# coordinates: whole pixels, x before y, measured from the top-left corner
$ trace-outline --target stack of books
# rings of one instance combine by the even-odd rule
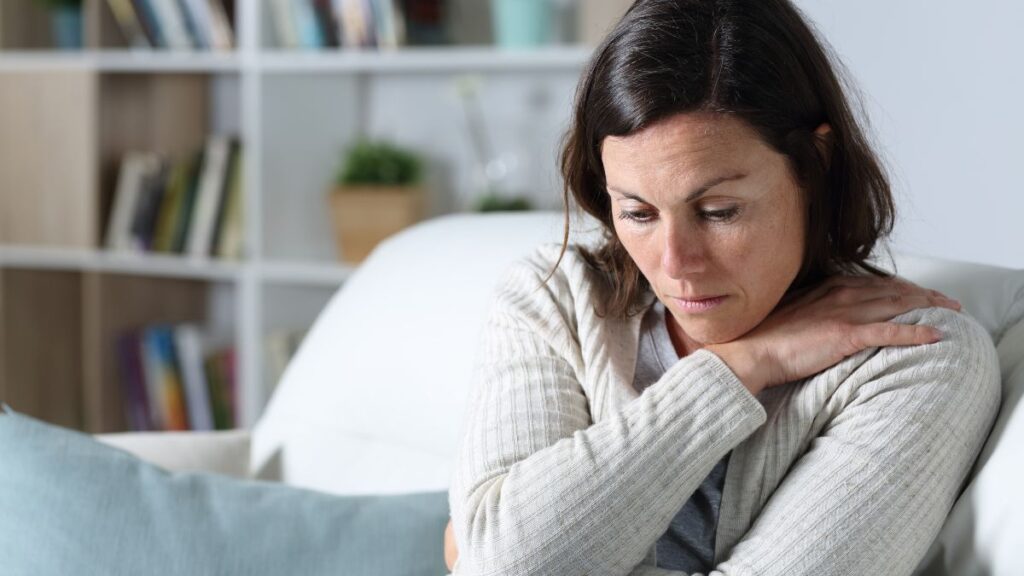
[[[213,256],[230,259],[242,258],[241,150],[237,139],[224,136],[211,136],[204,150],[173,161],[152,153],[134,152],[126,154],[122,161],[106,232],[105,244],[110,250],[140,252],[150,251],[182,254],[198,257]]]
[[[207,352],[201,331],[193,324],[169,325],[159,324],[125,332],[117,337],[117,359],[128,425],[134,431],[197,430],[225,430],[236,427],[236,404],[235,349],[231,347]]]
[[[286,48],[395,48],[407,44],[435,44],[443,42],[443,13],[441,0],[271,0],[271,13],[279,46]]]
[[[231,50],[235,45],[233,23],[235,19],[235,0],[106,0],[127,43],[134,48],[155,48],[181,50]]]

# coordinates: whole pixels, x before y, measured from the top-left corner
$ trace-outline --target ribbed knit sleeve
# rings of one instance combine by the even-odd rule
[[[681,507],[716,463],[729,451],[766,421],[765,410],[717,355],[702,350],[679,361],[641,395],[598,423],[593,423],[583,382],[586,366],[577,334],[571,294],[559,276],[542,287],[536,267],[525,265],[512,268],[494,299],[476,359],[473,386],[461,445],[449,492],[453,530],[459,553],[454,575],[624,575],[638,565]]]
[[[999,408],[1001,389],[997,355],[988,333],[972,317],[945,309],[932,308],[909,312],[894,321],[937,326],[944,334],[944,340],[931,345],[874,349],[862,352],[869,357],[842,384],[831,399],[830,419],[802,457],[795,462],[747,532],[711,575],[911,575],[942,527],[989,432]],[[797,427],[783,415],[771,425],[779,430],[777,438],[792,437]],[[682,573],[639,565],[630,576],[668,576]]]

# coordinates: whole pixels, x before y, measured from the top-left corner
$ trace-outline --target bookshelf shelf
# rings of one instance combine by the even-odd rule
[[[242,60],[236,53],[183,52],[143,50],[91,50],[79,52],[52,53],[45,51],[8,51],[0,53],[0,72],[44,72],[77,71],[108,73],[240,73],[242,68]]]
[[[84,249],[5,245],[0,248],[0,267],[43,270],[87,271],[225,282],[237,282],[242,274],[244,264],[165,254],[141,254],[113,252],[96,249]]]
[[[505,50],[489,46],[468,46],[443,48],[409,48],[391,51],[346,49],[313,51],[287,50],[268,50],[263,52],[257,60],[259,68],[266,73],[281,74],[327,72],[406,73],[459,72],[474,71],[513,71],[574,70],[582,66],[591,52],[591,48],[579,46],[553,47],[531,50]]]
[[[267,261],[258,265],[258,276],[267,284],[335,288],[340,286],[356,271],[357,266],[353,265],[325,263],[323,264]]]

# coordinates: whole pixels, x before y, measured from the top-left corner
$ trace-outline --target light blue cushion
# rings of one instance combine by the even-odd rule
[[[246,575],[335,575],[358,576],[415,575],[438,576],[446,573],[443,555],[443,536],[448,517],[447,492],[381,496],[336,496],[267,482],[238,480],[212,474],[169,473],[120,450],[99,443],[87,435],[41,422],[7,408],[0,418],[0,572],[6,575]]]

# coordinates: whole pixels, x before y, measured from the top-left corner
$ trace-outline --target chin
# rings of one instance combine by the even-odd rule
[[[678,323],[683,331],[693,340],[703,345],[718,344],[732,341],[737,339],[750,331],[753,327],[748,328],[742,325],[731,324],[727,325],[717,325],[713,322],[691,322],[687,323]]]

